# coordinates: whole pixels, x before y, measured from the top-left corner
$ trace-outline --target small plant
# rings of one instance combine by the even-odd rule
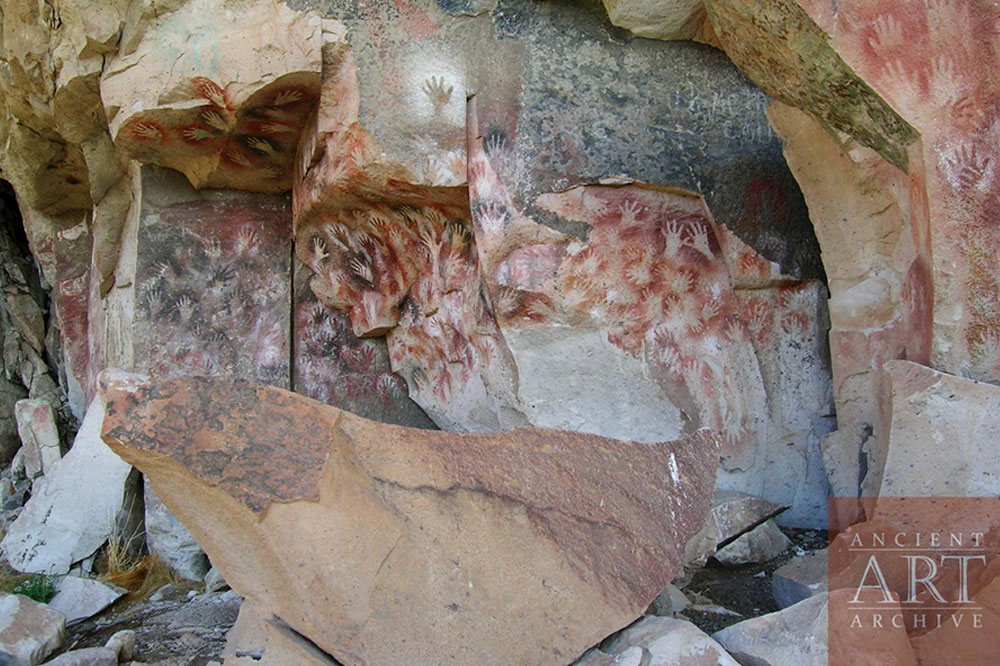
[[[21,594],[37,602],[43,603],[47,603],[56,595],[56,589],[52,577],[39,574],[30,577],[13,588],[12,592],[16,594]]]

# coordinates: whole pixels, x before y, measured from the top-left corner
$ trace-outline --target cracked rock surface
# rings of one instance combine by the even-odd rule
[[[344,664],[565,664],[611,632],[633,621],[683,565],[683,545],[706,519],[717,471],[718,443],[707,430],[674,442],[637,444],[583,434],[534,429],[491,435],[458,435],[377,424],[275,387],[221,379],[198,378],[150,383],[134,375],[104,374],[100,385],[108,404],[103,436],[114,451],[144,472],[159,496],[190,530],[231,586]]]

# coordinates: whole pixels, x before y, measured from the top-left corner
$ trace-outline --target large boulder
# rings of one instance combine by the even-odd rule
[[[101,441],[101,425],[105,415],[105,406],[101,399],[95,398],[89,408],[71,450],[52,469],[8,530],[0,546],[10,565],[18,571],[51,574],[66,574],[72,565],[91,556],[113,535],[122,540],[122,545],[129,545],[137,523],[141,525],[142,505],[136,494],[138,479],[129,464],[113,454]]]
[[[152,384],[135,376],[110,374],[101,381],[108,406],[103,435],[110,448],[145,472],[157,493],[198,540],[233,588],[346,664],[568,663],[604,636],[636,619],[683,564],[684,543],[705,521],[718,465],[718,443],[708,430],[675,442],[629,443],[589,435],[530,429],[499,435],[458,435],[380,425],[273,387],[203,377]]]

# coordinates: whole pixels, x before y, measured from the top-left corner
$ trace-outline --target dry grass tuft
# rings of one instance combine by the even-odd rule
[[[125,601],[132,602],[145,600],[164,585],[179,582],[172,569],[157,555],[153,554],[133,559],[126,567],[110,570],[101,577],[104,581],[120,586],[130,591]]]
[[[130,592],[125,599],[126,603],[145,600],[161,587],[169,583],[177,583],[178,579],[171,568],[156,554],[142,556],[133,554],[136,550],[133,546],[132,540],[125,538],[116,530],[111,536],[99,564],[99,570],[104,571],[100,577],[104,581],[126,589]]]

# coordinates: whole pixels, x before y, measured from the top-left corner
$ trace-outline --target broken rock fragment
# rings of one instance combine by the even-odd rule
[[[101,423],[104,416],[104,405],[96,398],[91,404],[70,452],[55,465],[8,530],[0,546],[10,565],[18,571],[53,575],[67,573],[73,564],[89,557],[106,542],[111,534],[117,531],[127,544],[141,513],[141,503],[136,503],[132,496],[137,479],[130,466],[110,453],[100,440]]]
[[[104,439],[115,452],[141,469],[163,501],[193,534],[233,588],[343,664],[567,664],[608,634],[636,619],[683,564],[684,543],[705,522],[717,472],[718,442],[708,430],[674,442],[638,443],[542,429],[525,429],[497,435],[460,435],[382,425],[273,387],[221,379],[193,378],[153,384],[131,375],[104,374],[100,386],[108,402]]]

